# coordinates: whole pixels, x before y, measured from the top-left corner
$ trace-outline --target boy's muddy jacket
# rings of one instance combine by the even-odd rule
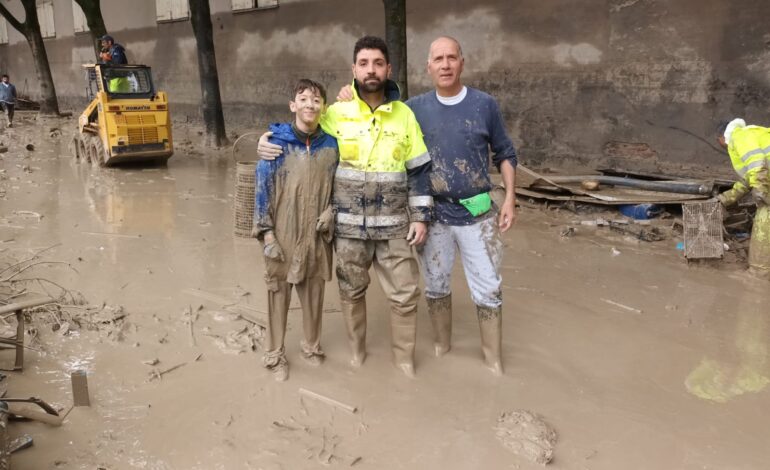
[[[338,151],[336,140],[319,129],[314,135],[304,135],[290,124],[272,124],[269,130],[273,133],[269,142],[282,146],[284,153],[273,161],[259,160],[256,169],[256,179],[254,224],[257,237],[262,240],[266,232],[273,231],[277,242],[283,254],[283,260],[265,257],[266,270],[265,279],[269,288],[277,287],[277,281],[285,281],[296,285],[306,279],[316,277],[331,280],[332,249],[328,238],[324,239],[325,234],[316,231],[317,221],[326,210],[330,210],[334,173],[337,167]]]

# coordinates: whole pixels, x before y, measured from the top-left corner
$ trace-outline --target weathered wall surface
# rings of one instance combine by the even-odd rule
[[[525,159],[532,161],[574,159],[589,162],[633,156],[649,161],[724,165],[725,157],[712,146],[715,121],[737,115],[755,123],[770,125],[770,28],[763,20],[767,9],[763,0],[518,0],[412,0],[407,3],[410,91],[414,94],[430,88],[424,68],[429,42],[440,33],[455,36],[463,43],[466,60],[465,81],[498,97],[512,135]],[[225,113],[232,128],[243,129],[264,121],[287,118],[288,93],[295,78],[309,76],[327,83],[331,95],[351,78],[352,45],[360,35],[384,33],[381,0],[282,0],[280,8],[234,14],[229,10],[230,0],[212,0],[213,21]],[[158,85],[170,93],[177,118],[196,118],[200,94],[194,39],[189,21],[156,24],[154,0],[138,0],[130,2],[102,2],[107,27],[128,50],[130,60],[153,66]],[[61,101],[79,108],[84,86],[80,64],[92,60],[89,35],[72,35],[71,1],[56,1],[57,38],[45,41]],[[11,31],[11,45],[0,46],[0,63],[18,83],[27,79],[28,88],[34,96],[34,75],[27,45]]]

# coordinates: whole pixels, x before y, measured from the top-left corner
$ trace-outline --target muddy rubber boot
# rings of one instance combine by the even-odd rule
[[[416,311],[405,316],[399,315],[394,312],[391,313],[392,348],[394,365],[400,369],[408,378],[415,378],[414,354],[416,339]]]
[[[489,307],[477,306],[477,313],[479,322],[484,360],[486,366],[491,370],[494,375],[499,376],[503,376],[502,357],[501,353],[502,349],[502,307]]]
[[[444,297],[434,299],[426,297],[429,315],[432,323],[435,355],[437,357],[441,357],[451,350],[452,319],[452,313],[451,294]]]
[[[365,300],[355,301],[353,302],[341,300],[340,305],[346,325],[351,352],[351,357],[350,364],[356,368],[360,367],[363,363],[366,357],[365,343],[366,333],[366,305]]]

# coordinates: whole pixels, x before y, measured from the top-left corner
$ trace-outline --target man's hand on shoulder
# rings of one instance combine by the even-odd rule
[[[337,101],[345,102],[353,100],[354,97],[352,88],[349,84],[342,87],[339,92],[336,98]]]
[[[268,139],[274,133],[270,132],[266,132],[260,137],[257,150],[257,155],[260,159],[265,160],[271,161],[273,160],[282,154],[282,150],[281,146],[274,144],[270,143]]]

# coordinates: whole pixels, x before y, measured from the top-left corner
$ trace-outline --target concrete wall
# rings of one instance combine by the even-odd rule
[[[510,130],[526,161],[562,161],[566,158],[596,163],[601,160],[620,161],[629,156],[651,161],[724,165],[726,159],[712,145],[715,120],[738,115],[758,124],[770,125],[770,28],[762,21],[767,11],[763,0],[453,0],[411,0],[407,1],[410,92],[414,94],[430,88],[424,69],[429,42],[438,34],[455,35],[463,44],[466,60],[465,81],[498,97]],[[287,117],[288,93],[294,79],[307,75],[327,83],[333,97],[338,87],[351,79],[352,45],[360,35],[384,33],[381,0],[280,0],[280,8],[232,14],[229,0],[211,0],[212,12],[225,113],[232,130]],[[200,94],[195,46],[189,21],[156,24],[154,0],[102,1],[107,28],[127,47],[130,60],[153,66],[158,85],[170,93],[177,119],[196,119]],[[46,41],[58,93],[63,103],[79,108],[84,84],[79,64],[93,59],[89,36],[72,34],[71,0],[56,0],[57,38]],[[9,30],[11,45],[0,46],[0,66],[35,95],[34,76],[27,46],[19,34]]]

